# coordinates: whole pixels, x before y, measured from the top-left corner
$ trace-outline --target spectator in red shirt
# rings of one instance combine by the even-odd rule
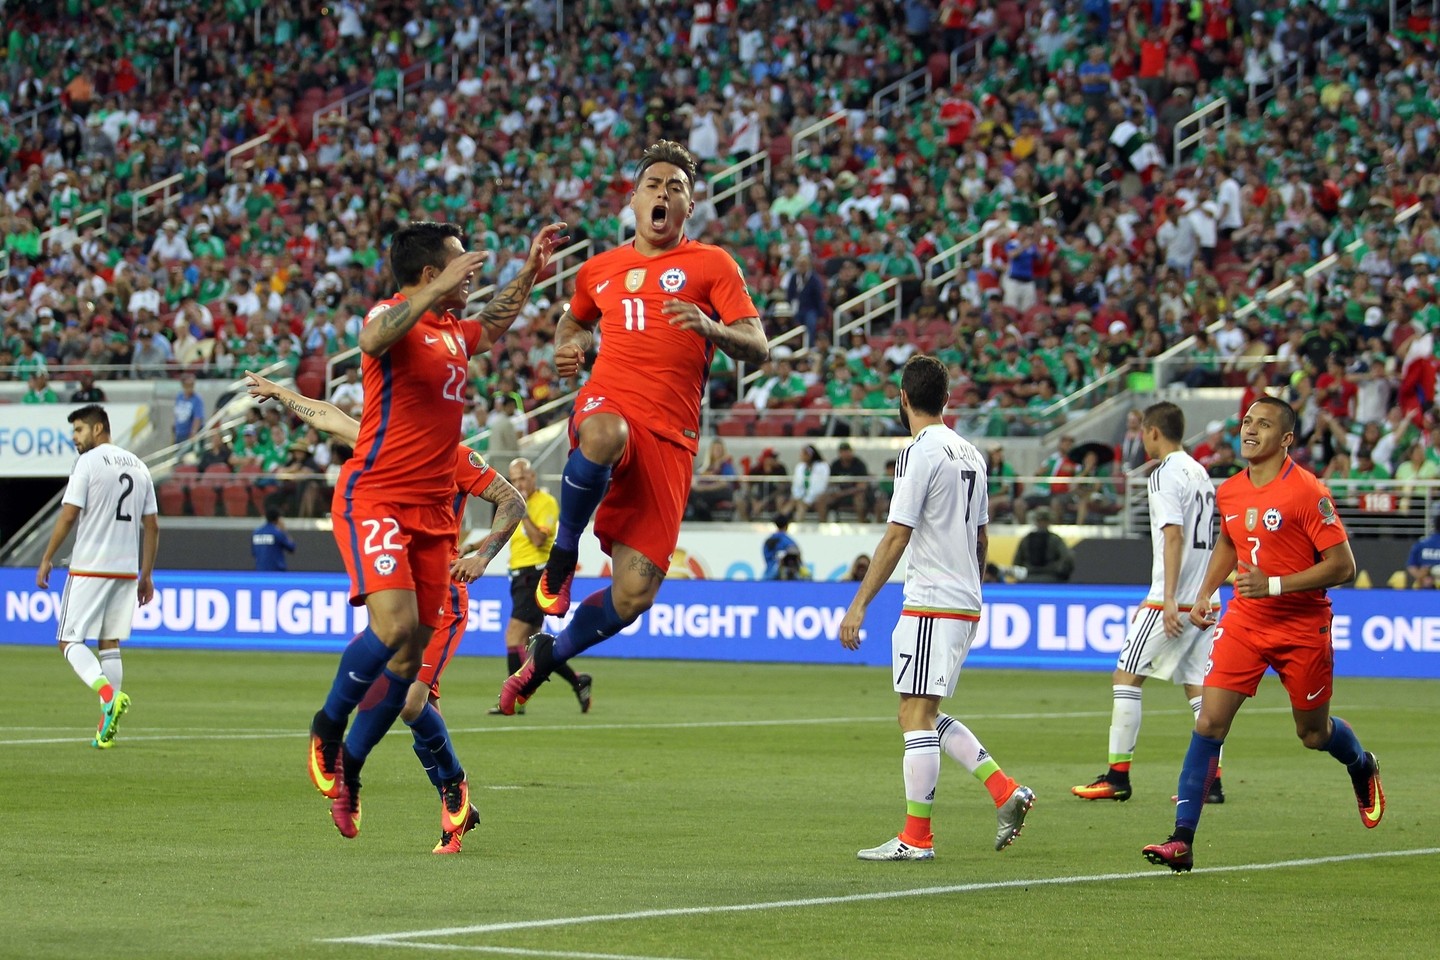
[[[1358,388],[1346,377],[1343,359],[1332,354],[1326,361],[1326,372],[1320,375],[1316,382],[1316,392],[1321,405],[1331,416],[1343,420],[1352,419]]]

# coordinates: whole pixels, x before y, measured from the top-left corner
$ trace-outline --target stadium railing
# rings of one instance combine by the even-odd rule
[[[1173,131],[1172,166],[1180,167],[1183,154],[1187,147],[1202,140],[1210,127],[1223,128],[1228,124],[1231,116],[1229,97],[1220,96],[1176,122]],[[1187,134],[1181,132],[1194,127],[1194,132]]]
[[[809,157],[812,151],[807,147],[801,146],[811,139],[820,139],[826,130],[844,122],[847,118],[847,111],[841,110],[832,113],[794,133],[791,138],[792,162],[798,162]]]
[[[163,214],[173,205],[180,201],[182,194],[180,187],[185,178],[183,174],[176,173],[132,194],[131,206],[131,224],[139,224],[141,217],[157,210]],[[159,200],[152,203],[146,199],[158,193],[162,195]]]
[[[871,97],[870,117],[878,123],[893,113],[904,110],[914,101],[927,97],[932,89],[933,77],[929,69],[925,67],[921,67],[880,89]]]

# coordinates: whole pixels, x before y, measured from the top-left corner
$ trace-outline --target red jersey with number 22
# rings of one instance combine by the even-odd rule
[[[653,257],[644,256],[630,244],[592,256],[578,271],[569,312],[583,324],[599,320],[600,351],[585,393],[614,400],[633,422],[691,451],[697,453],[700,409],[715,345],[697,333],[670,325],[663,307],[671,298],[688,301],[725,325],[759,315],[748,293],[740,265],[721,248],[685,238],[676,248]]]
[[[1327,487],[1307,470],[1287,457],[1277,478],[1258,488],[1252,483],[1248,469],[1224,482],[1217,490],[1216,504],[1225,532],[1234,545],[1239,562],[1257,568],[1270,577],[1290,576],[1314,566],[1323,552],[1349,539]],[[1279,627],[1284,619],[1329,617],[1331,605],[1324,589],[1260,598],[1243,598],[1237,593],[1226,611],[1226,618],[1260,629]]]
[[[446,503],[456,490],[456,444],[459,437],[469,354],[481,344],[482,330],[478,321],[462,321],[448,311],[441,313],[430,311],[380,357],[362,356],[361,365],[365,399],[355,454],[343,465],[337,490],[344,498],[401,503]],[[385,310],[404,301],[402,294],[378,303],[365,318],[367,324]]]

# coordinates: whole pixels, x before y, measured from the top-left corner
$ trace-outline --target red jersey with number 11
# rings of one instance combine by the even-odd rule
[[[456,444],[459,438],[469,354],[483,341],[479,322],[458,320],[451,312],[430,312],[424,314],[409,332],[378,358],[362,354],[361,368],[365,399],[355,454],[343,465],[336,491],[344,498],[399,503],[448,503],[456,488]],[[388,308],[405,301],[402,294],[378,303],[365,318],[367,325]]]
[[[1336,511],[1329,489],[1311,473],[1287,457],[1277,477],[1263,486],[1255,486],[1247,470],[1222,483],[1216,493],[1216,508],[1222,519],[1223,529],[1235,546],[1238,562],[1258,569],[1270,578],[1293,575],[1314,566],[1325,551],[1346,541],[1349,537]],[[1257,628],[1274,627],[1281,619],[1328,617],[1331,604],[1324,590],[1314,590],[1261,598],[1245,598],[1236,594],[1225,614]]]
[[[600,348],[586,392],[614,400],[639,425],[695,453],[698,449],[700,407],[715,346],[697,333],[670,325],[663,306],[674,298],[694,303],[707,315],[727,325],[758,314],[748,292],[739,264],[721,248],[685,238],[676,248],[648,258],[629,244],[593,256],[578,270],[569,312],[583,324],[599,320]]]

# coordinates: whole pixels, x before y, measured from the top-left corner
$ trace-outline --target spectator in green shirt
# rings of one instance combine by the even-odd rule
[[[53,404],[59,402],[59,398],[55,391],[49,386],[48,376],[42,369],[29,377],[29,390],[22,396],[22,402],[29,404]]]
[[[29,379],[36,374],[47,374],[48,370],[44,356],[37,352],[33,341],[27,333],[21,341],[20,352],[14,363],[16,377]]]

